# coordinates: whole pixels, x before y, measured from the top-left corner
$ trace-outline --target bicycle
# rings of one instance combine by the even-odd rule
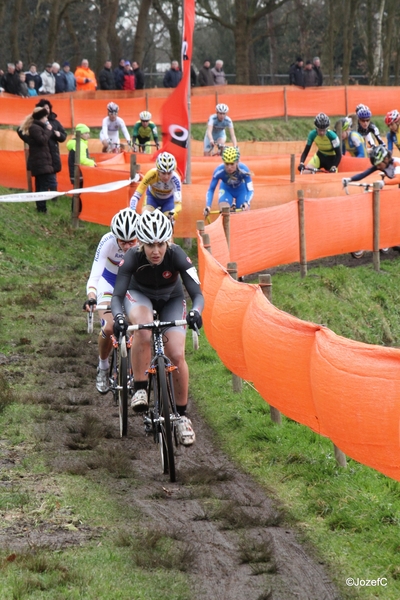
[[[133,151],[136,152],[148,154],[152,153],[151,147],[155,148],[158,150],[160,146],[158,144],[147,142],[143,144],[138,143],[134,141],[133,147]]]
[[[211,150],[210,156],[222,156],[224,149],[229,147],[233,147],[232,145],[226,144],[214,144]]]
[[[154,441],[160,448],[161,462],[163,473],[168,474],[171,482],[176,482],[176,474],[174,448],[178,445],[176,426],[181,417],[177,411],[174,393],[172,374],[177,368],[164,353],[164,341],[163,336],[168,328],[188,325],[186,319],[171,321],[160,321],[158,314],[154,311],[154,321],[146,324],[138,324],[129,326],[127,332],[131,333],[139,330],[152,330],[152,358],[146,373],[149,377],[147,393],[148,397],[148,411],[143,415],[145,434],[153,436]]]
[[[109,360],[109,387],[108,392],[112,392],[114,399],[114,404],[119,407],[119,414],[120,436],[123,437],[127,436],[128,428],[128,403],[129,397],[133,395],[133,376],[131,364],[131,352],[132,338],[121,334],[118,341],[114,335],[111,335],[112,349]],[[88,333],[93,333],[93,310],[103,310],[110,311],[109,305],[98,305],[95,309],[91,306],[87,316],[88,328]]]
[[[221,214],[222,211],[220,210],[211,210],[206,216],[204,212],[205,219],[206,217],[208,224],[209,222],[210,225],[211,221],[210,215],[219,214],[217,215]],[[242,208],[238,208],[237,209],[236,204],[232,204],[230,208],[230,212],[233,213],[243,212],[243,210]]]
[[[351,181],[342,184],[345,191],[345,192],[348,196],[349,194],[348,186],[354,186],[361,187],[363,188],[365,193],[366,193],[373,190],[373,187],[374,183],[372,182],[349,182]],[[381,190],[383,186],[383,182],[379,181],[378,183],[382,184],[380,188]]]
[[[106,151],[108,153],[113,153],[117,154],[125,152],[133,152],[135,151],[132,145],[133,144],[123,144],[119,142],[118,143],[110,141],[109,139],[108,144]]]
[[[313,174],[322,173],[327,174],[331,174],[334,173],[329,171],[329,170],[319,168],[311,167],[305,167],[300,170],[300,175],[309,173]]]

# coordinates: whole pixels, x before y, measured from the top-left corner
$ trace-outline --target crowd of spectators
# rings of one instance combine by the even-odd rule
[[[144,88],[144,74],[138,62],[134,61],[131,63],[121,58],[117,67],[113,69],[111,60],[106,60],[97,78],[94,72],[90,67],[88,59],[83,59],[73,73],[69,61],[64,61],[61,66],[58,62],[47,62],[42,72],[38,72],[38,66],[34,63],[29,64],[27,72],[23,70],[23,62],[20,60],[14,63],[8,62],[6,72],[0,69],[0,91],[24,97],[40,95],[48,95],[85,90],[132,90]]]
[[[307,59],[305,66],[302,57],[298,56],[295,61],[290,65],[289,74],[289,84],[305,88],[310,87],[323,86],[323,76],[319,57],[314,57],[313,61]]]

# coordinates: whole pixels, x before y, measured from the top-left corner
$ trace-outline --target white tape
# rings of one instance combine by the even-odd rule
[[[49,200],[64,195],[72,195],[86,193],[103,193],[115,191],[121,189],[130,185],[134,180],[128,179],[130,180],[124,180],[112,182],[90,187],[74,189],[64,192],[36,192],[28,193],[30,192],[5,195],[0,195],[0,202],[28,202],[32,201]]]

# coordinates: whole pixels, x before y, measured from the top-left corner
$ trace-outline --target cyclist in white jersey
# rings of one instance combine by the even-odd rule
[[[207,127],[204,139],[204,156],[210,156],[213,148],[215,144],[225,144],[226,140],[226,134],[225,130],[228,129],[233,146],[237,147],[237,143],[233,123],[231,118],[227,116],[229,108],[226,104],[217,104],[216,109],[216,113],[210,116],[207,125]]]
[[[88,312],[97,306],[105,306],[110,304],[120,263],[127,251],[137,244],[136,235],[136,230],[138,219],[138,214],[130,208],[126,208],[115,214],[111,222],[111,231],[102,237],[97,248],[90,275],[87,284],[87,299],[82,308]],[[99,352],[99,360],[96,379],[96,387],[99,393],[106,394],[109,388],[109,364],[108,359],[112,346],[111,335],[113,331],[113,318],[110,311],[98,310],[101,326],[98,342]]]
[[[102,151],[106,153],[110,142],[117,145],[120,143],[119,135],[120,129],[127,143],[131,144],[131,138],[127,128],[123,119],[118,116],[119,106],[113,102],[110,102],[107,106],[108,116],[103,119],[102,126],[99,136],[103,146]]]

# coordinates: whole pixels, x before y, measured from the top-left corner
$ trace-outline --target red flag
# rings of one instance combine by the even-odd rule
[[[161,152],[169,152],[175,156],[179,172],[185,177],[188,152],[189,134],[188,92],[190,88],[190,72],[192,53],[194,21],[195,19],[195,0],[184,0],[184,25],[182,41],[182,68],[183,72],[182,79],[172,93],[164,103],[161,110],[162,130],[162,145]]]

